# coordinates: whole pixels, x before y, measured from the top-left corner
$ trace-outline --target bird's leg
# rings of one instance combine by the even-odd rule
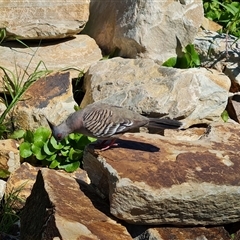
[[[115,143],[116,139],[112,139],[110,143],[105,146],[106,147],[101,148],[101,151],[104,151],[108,149],[113,146],[119,146],[117,145],[119,144]],[[102,145],[108,141],[106,140],[102,140],[104,141],[100,144]]]

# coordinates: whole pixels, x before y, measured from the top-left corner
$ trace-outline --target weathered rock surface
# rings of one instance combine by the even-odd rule
[[[0,115],[2,115],[2,114],[6,109],[6,105],[1,102],[0,103]]]
[[[55,73],[50,75],[46,77],[41,78],[31,85],[23,95],[22,98],[25,101],[19,101],[14,109],[14,113],[13,115],[14,119],[15,127],[21,129],[28,129],[33,130],[42,125],[49,126],[46,120],[46,117],[51,121],[56,124],[60,123],[63,120],[70,114],[75,111],[73,106],[77,104],[76,103],[73,98],[72,89],[72,85],[69,72],[63,73]]]
[[[16,171],[11,174],[7,181],[6,186],[6,192],[5,190],[6,195],[8,195],[14,192],[18,192],[18,199],[15,200],[13,205],[12,206],[15,210],[19,210],[23,208],[26,202],[27,197],[30,195],[34,184],[36,180],[37,174],[40,169],[43,169],[40,167],[36,167],[26,162],[25,162],[21,164],[21,165]],[[60,172],[68,176],[70,176],[74,178],[79,179],[87,183],[89,183],[90,182],[87,175],[85,171],[79,168],[78,170],[77,170],[73,173],[68,173],[64,171],[60,170],[57,171]]]
[[[63,2],[40,0],[27,2],[23,0],[16,1],[4,1],[1,3],[0,14],[0,28],[5,28],[6,30],[7,38],[11,38],[18,37],[18,39],[48,39],[68,37],[78,33],[82,30],[89,16],[89,1],[74,1],[67,0]]]
[[[201,26],[204,30],[218,32],[216,31],[222,30],[223,27],[217,23],[205,17],[204,17],[203,21],[201,25]]]
[[[211,31],[199,31],[194,41],[194,45],[200,56],[202,66],[207,67],[214,68],[221,72],[225,74],[230,78],[232,82],[231,89],[232,92],[236,92],[240,91],[240,74],[239,63],[240,59],[239,55],[240,47],[240,41],[236,37],[229,35],[227,38],[226,34],[221,34]]]
[[[90,17],[83,32],[88,34],[95,39],[99,46],[107,53],[112,53],[115,51],[117,56],[134,58],[140,53],[149,58],[156,59],[162,62],[166,60],[170,57],[175,56],[177,51],[181,48],[192,42],[203,20],[203,11],[202,2],[197,0],[185,1],[163,0],[165,1],[150,1],[142,0],[137,2],[133,1],[105,1],[97,0],[90,3]],[[143,53],[145,48],[147,52]]]
[[[153,240],[204,240],[231,240],[231,237],[223,227],[216,227],[206,228],[202,227],[188,228],[165,227],[164,227],[160,228],[150,228],[138,236],[133,239],[136,240],[146,240],[144,239]]]
[[[39,167],[35,167],[25,162],[25,163],[21,164],[21,165],[16,171],[11,174],[7,182],[6,187],[6,195],[9,196],[10,194],[17,193],[18,197],[14,202],[12,206],[13,209],[18,210],[22,209],[25,204],[27,198],[30,194],[34,183],[35,183],[38,170],[41,168]]]
[[[19,43],[11,42],[5,43],[5,45],[0,47],[1,56],[0,61],[0,66],[4,67],[12,72],[21,79],[25,80],[28,75],[32,74],[39,64],[38,70],[47,70],[45,69],[56,71],[67,69],[71,72],[71,77],[74,78],[78,77],[79,71],[87,71],[90,65],[95,62],[102,58],[101,51],[93,39],[86,35],[78,35],[73,38],[63,40],[53,41],[51,43],[43,42],[39,44],[35,44],[28,42],[28,49]],[[5,75],[1,69],[0,74],[0,79]],[[0,90],[2,87],[2,83],[0,83]],[[25,78],[22,77],[25,72]],[[40,60],[42,62],[39,66]]]
[[[232,119],[239,123],[240,121],[240,97],[239,95],[235,95],[235,96],[229,98],[228,107],[227,105],[227,110],[228,114],[231,118]]]
[[[5,172],[7,175],[7,173],[11,173],[13,172],[20,167],[20,158],[17,143],[15,140],[9,139],[5,139],[7,140],[0,140],[0,170]]]
[[[227,105],[228,97],[228,92],[231,83],[228,77],[214,70],[201,69],[178,69],[163,67],[149,59],[129,59],[115,58],[109,60],[101,61],[92,65],[85,76],[84,82],[84,86],[86,93],[80,107],[84,107],[91,102],[101,101],[129,108],[140,113],[161,114],[168,113],[170,118],[184,117],[186,126],[193,124],[219,119],[219,117]]]
[[[0,201],[1,201],[5,193],[6,186],[6,182],[4,180],[0,179]]]
[[[108,239],[125,240],[132,239],[131,237],[124,227],[105,214],[104,211],[108,212],[108,207],[103,201],[99,202],[97,197],[90,189],[89,185],[79,180],[78,181],[62,173],[47,169],[42,169],[38,174],[31,194],[27,201],[21,217],[21,239],[24,240],[26,239],[31,240],[44,239],[48,240],[57,238],[65,240],[84,239],[101,239],[103,240]]]
[[[6,187],[6,195],[19,189],[18,198],[14,202],[12,208],[16,211],[20,210],[25,205],[26,199],[29,195],[31,200],[27,200],[27,204],[24,210],[26,214],[23,218],[23,227],[27,225],[30,232],[22,231],[21,239],[38,239],[36,235],[32,235],[30,231],[35,231],[34,227],[42,210],[40,206],[49,201],[45,199],[49,196],[51,208],[48,208],[51,214],[52,206],[56,213],[49,216],[50,222],[47,223],[47,230],[43,233],[46,239],[52,239],[51,232],[61,229],[59,233],[63,240],[77,239],[76,235],[81,239],[85,239],[86,235],[92,239],[96,239],[93,234],[98,234],[98,239],[122,239],[147,240],[145,239],[165,240],[169,240],[169,236],[176,240],[183,239],[196,240],[198,236],[204,238],[211,240],[230,240],[228,233],[221,227],[208,228],[200,227],[183,228],[171,227],[154,227],[125,224],[126,228],[116,223],[115,220],[110,220],[109,206],[95,192],[96,189],[89,186],[89,180],[85,170],[79,169],[73,173],[67,173],[63,171],[50,170],[32,166],[27,163],[23,163],[19,169],[12,173],[6,184],[5,181],[3,186]],[[0,233],[0,239],[19,239],[18,237],[6,235]],[[31,195],[32,188],[36,180],[37,174],[39,169],[41,169],[36,184]],[[80,213],[81,215],[77,217],[83,219],[78,224],[76,215]],[[77,235],[76,230],[79,226],[82,232]],[[85,229],[83,225],[90,229],[92,235]],[[55,216],[56,226],[51,225]],[[120,233],[120,237],[116,238],[115,235]],[[24,222],[32,218],[30,223]],[[113,235],[111,230],[107,230],[113,227]],[[44,183],[44,187],[38,182]],[[23,201],[16,201],[21,198]],[[40,231],[37,228],[37,235]],[[30,237],[26,235],[30,233]],[[87,221],[89,224],[85,225]]]
[[[229,101],[226,109],[230,117],[239,123],[239,109],[240,75],[240,70],[239,65],[240,59],[239,55],[240,47],[240,41],[236,37],[229,35],[227,38],[226,34],[221,34],[211,31],[200,31],[197,35],[194,44],[196,49],[200,55],[201,61],[202,66],[214,68],[228,76],[231,81],[231,84],[229,97]]]
[[[103,152],[89,148],[85,151],[84,160],[84,168],[87,172],[92,183],[97,186],[104,195],[109,197],[111,214],[130,223],[143,224],[212,225],[218,225],[240,221],[240,188],[239,163],[240,155],[238,151],[238,142],[240,135],[240,128],[238,124],[226,124],[210,126],[198,141],[184,141],[182,137],[178,140],[177,130],[175,139],[152,134],[125,134],[119,142],[119,146]]]

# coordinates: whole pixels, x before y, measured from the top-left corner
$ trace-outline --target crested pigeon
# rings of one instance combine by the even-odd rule
[[[80,133],[90,137],[92,137],[103,140],[112,140],[110,144],[101,150],[105,150],[114,145],[115,140],[121,135],[126,132],[136,130],[140,127],[145,126],[149,128],[176,129],[180,127],[182,123],[176,120],[170,119],[149,118],[140,114],[124,108],[118,106],[114,106],[103,103],[98,102],[86,106],[86,107],[71,114],[67,119],[57,126],[56,126],[49,121],[48,122],[52,131],[52,134],[57,141],[61,141],[64,138],[71,133]]]

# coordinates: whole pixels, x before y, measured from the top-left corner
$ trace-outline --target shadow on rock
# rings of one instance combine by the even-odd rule
[[[117,140],[116,142],[117,146],[111,146],[111,148],[119,148],[135,150],[149,152],[159,152],[160,150],[160,148],[155,146],[154,145],[142,142],[128,140],[118,139]],[[94,149],[101,149],[106,146],[104,144],[104,146],[98,143],[91,144],[94,146]]]

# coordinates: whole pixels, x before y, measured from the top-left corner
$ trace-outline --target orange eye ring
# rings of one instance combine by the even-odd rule
[[[63,134],[58,133],[60,134],[57,134],[57,138],[60,139],[61,139],[62,135]]]

